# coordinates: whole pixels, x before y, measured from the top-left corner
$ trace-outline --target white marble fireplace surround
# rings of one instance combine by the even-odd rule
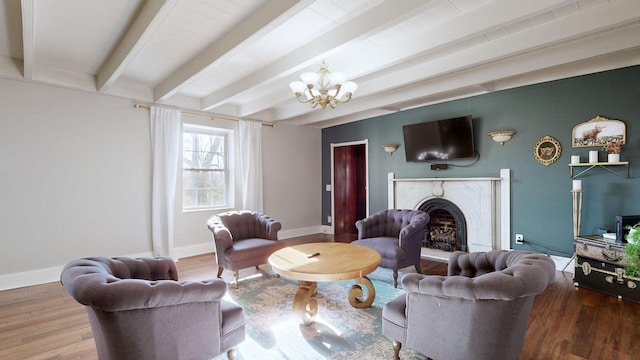
[[[467,246],[469,252],[480,251],[488,251],[494,249],[510,249],[510,169],[501,169],[499,177],[465,178],[423,178],[403,179],[395,178],[394,173],[388,173],[388,208],[418,209],[426,201],[432,199],[444,199],[450,201],[459,207],[465,218],[467,227]],[[432,252],[427,251],[428,256],[437,258],[448,259],[448,252]]]

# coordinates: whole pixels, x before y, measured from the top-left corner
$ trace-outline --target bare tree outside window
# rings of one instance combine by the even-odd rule
[[[224,132],[217,133],[213,127],[210,131],[204,131],[186,126],[183,135],[183,210],[218,208],[227,207],[228,189],[228,176],[227,141],[228,133]]]

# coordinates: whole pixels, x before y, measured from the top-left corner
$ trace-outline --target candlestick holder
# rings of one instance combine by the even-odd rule
[[[572,197],[573,219],[573,232],[574,238],[579,236],[581,225],[582,210],[583,190],[581,189],[571,189]]]
[[[580,232],[581,225],[582,209],[582,202],[583,192],[581,182],[574,180],[574,186],[571,191],[572,195],[573,221],[573,231],[574,239],[578,237]],[[576,254],[575,249],[572,256],[565,266],[563,267],[562,272],[576,259],[577,254]]]

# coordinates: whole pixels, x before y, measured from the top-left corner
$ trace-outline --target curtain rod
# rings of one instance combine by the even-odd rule
[[[181,109],[176,109],[181,111],[181,113],[193,116],[200,117],[208,118],[212,120],[214,119],[218,119],[232,121],[239,121],[239,119],[235,118],[221,116],[209,114],[199,113],[189,111],[185,111]],[[141,104],[135,104],[134,106],[135,108],[139,108],[150,109],[151,105]],[[276,125],[268,123],[261,122],[260,121],[261,125],[266,126],[273,127]],[[251,121],[255,121],[253,120],[248,120]]]

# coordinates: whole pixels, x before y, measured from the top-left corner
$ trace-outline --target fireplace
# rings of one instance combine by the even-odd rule
[[[500,169],[500,177],[456,178],[412,178],[404,179],[396,178],[392,172],[388,174],[388,208],[419,209],[427,210],[435,217],[438,226],[436,235],[448,241],[451,248],[458,247],[462,251],[487,251],[495,249],[510,249],[510,169]],[[443,251],[440,255],[440,249],[436,249],[436,255],[432,255],[428,247],[423,247],[423,256],[447,259],[449,253]],[[455,221],[455,231],[452,235],[452,222],[446,216],[452,216]],[[445,247],[449,246],[442,243],[435,246]],[[455,246],[453,242],[452,237],[455,236]]]
[[[467,251],[467,237],[466,222],[462,212],[455,204],[447,200],[438,198],[434,198],[426,201],[417,208],[427,213],[430,218],[429,226],[425,230],[422,247],[432,249],[450,252],[457,251]]]

